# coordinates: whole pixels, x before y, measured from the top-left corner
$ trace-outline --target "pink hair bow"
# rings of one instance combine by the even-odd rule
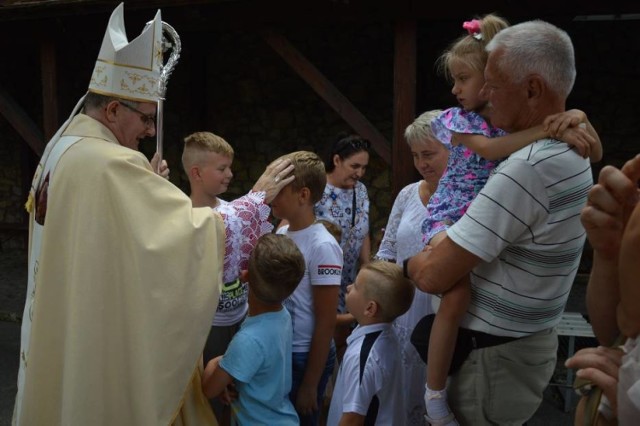
[[[474,19],[470,21],[465,21],[463,24],[463,29],[466,29],[471,36],[478,40],[482,40],[482,36],[480,24],[480,20]]]

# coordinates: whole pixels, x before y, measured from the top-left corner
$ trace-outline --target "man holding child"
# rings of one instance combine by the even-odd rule
[[[447,231],[447,236],[437,247],[410,258],[405,264],[405,270],[421,290],[437,294],[444,293],[465,274],[471,273],[472,301],[461,325],[476,334],[474,349],[457,373],[452,376],[448,390],[452,409],[462,424],[523,424],[535,413],[555,366],[557,337],[554,327],[559,321],[577,270],[585,236],[578,217],[592,183],[590,163],[565,144],[552,139],[541,139],[515,153],[500,165],[463,217]],[[492,124],[509,132],[519,131],[544,122],[546,116],[563,112],[576,75],[572,42],[565,32],[546,22],[532,20],[503,30],[486,46],[489,53],[483,90],[492,107]]]

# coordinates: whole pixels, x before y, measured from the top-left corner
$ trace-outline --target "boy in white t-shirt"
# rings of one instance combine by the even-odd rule
[[[404,277],[400,265],[383,261],[375,261],[361,267],[355,282],[347,287],[346,305],[359,324],[347,339],[347,348],[340,367],[335,385],[328,416],[327,425],[332,426],[351,424],[393,425],[405,416],[400,397],[402,392],[400,348],[391,323],[410,308],[414,294],[414,284]]]
[[[290,397],[300,417],[300,425],[317,425],[327,382],[335,364],[335,347],[332,340],[335,324],[343,261],[342,250],[336,240],[322,224],[315,222],[314,205],[321,198],[326,182],[326,175],[323,162],[314,152],[300,151],[283,156],[291,161],[295,169],[295,180],[284,188],[274,199],[271,204],[273,215],[277,218],[285,220],[289,223],[276,232],[289,236],[294,241],[304,256],[306,267],[305,273],[296,290],[284,303],[291,315],[293,324],[292,385]]]
[[[231,170],[234,154],[233,148],[221,137],[209,132],[196,132],[184,138],[184,148],[182,158],[182,163],[189,180],[191,191],[190,196],[193,207],[210,207],[214,209],[219,209],[228,203],[217,196],[226,192],[233,176]],[[204,364],[215,357],[224,354],[232,338],[237,332],[247,312],[248,307],[247,300],[248,288],[246,283],[241,283],[239,279],[239,268],[225,269],[224,283],[221,291],[217,310],[212,323],[212,327],[204,348],[203,355]],[[219,401],[211,400],[212,407],[221,425],[229,425],[229,411]]]

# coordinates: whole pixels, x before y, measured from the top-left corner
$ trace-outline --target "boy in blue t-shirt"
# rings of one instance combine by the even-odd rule
[[[299,425],[298,416],[289,398],[292,381],[291,353],[292,349],[292,324],[290,315],[282,303],[296,288],[305,271],[304,257],[293,241],[284,235],[267,234],[260,238],[249,260],[248,271],[241,271],[241,278],[249,281],[248,315],[237,334],[233,338],[224,355],[213,359],[207,364],[203,378],[203,390],[208,399],[224,395],[228,386],[234,383],[239,397],[232,402],[232,424],[250,425],[257,424]]]

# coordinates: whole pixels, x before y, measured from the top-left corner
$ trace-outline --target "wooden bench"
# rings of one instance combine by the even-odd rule
[[[568,341],[567,358],[570,358],[575,353],[575,341],[576,337],[595,338],[591,325],[580,312],[564,312],[560,322],[556,328],[558,336],[563,336],[568,337]],[[564,397],[564,411],[567,412],[572,408],[572,399],[575,394],[573,387],[574,373],[572,369],[568,369],[565,383],[552,383],[552,385],[559,386]]]

